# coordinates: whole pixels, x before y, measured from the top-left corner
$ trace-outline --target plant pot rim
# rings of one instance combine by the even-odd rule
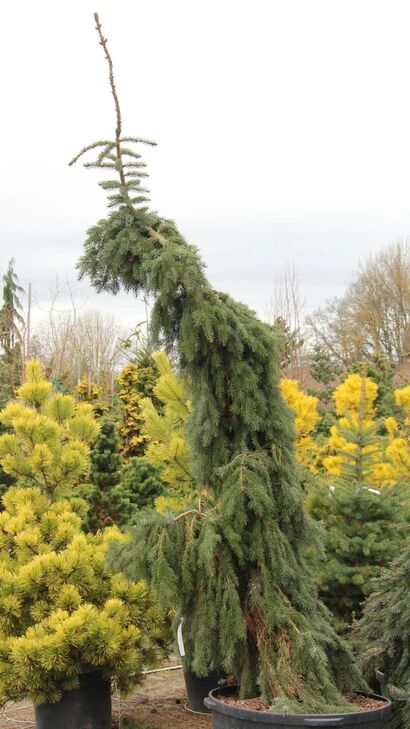
[[[369,721],[373,721],[385,716],[391,712],[392,702],[387,698],[371,692],[357,691],[357,695],[367,696],[385,701],[385,705],[378,708],[354,712],[344,712],[328,714],[322,713],[318,714],[312,713],[278,713],[271,711],[258,711],[228,704],[216,698],[217,694],[225,693],[229,695],[238,689],[236,685],[214,688],[204,702],[208,708],[219,713],[253,722],[283,724],[289,724],[312,726],[325,726],[324,720],[334,721],[334,726],[341,726],[345,723],[365,724]],[[320,720],[320,724],[314,724],[315,720]]]

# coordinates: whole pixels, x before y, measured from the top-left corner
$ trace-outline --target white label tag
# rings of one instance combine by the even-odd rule
[[[185,657],[185,651],[182,633],[183,618],[179,625],[177,633],[177,639],[179,652],[181,657]]]

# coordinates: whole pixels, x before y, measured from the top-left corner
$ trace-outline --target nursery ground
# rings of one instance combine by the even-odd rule
[[[199,716],[191,714],[184,709],[186,698],[182,671],[178,669],[157,673],[149,674],[143,686],[139,688],[126,700],[119,701],[118,697],[113,696],[113,729],[179,729],[211,729],[212,723],[211,718],[207,716]],[[9,706],[0,716],[0,729],[21,729],[25,727],[34,727],[34,715],[31,707],[26,702]]]

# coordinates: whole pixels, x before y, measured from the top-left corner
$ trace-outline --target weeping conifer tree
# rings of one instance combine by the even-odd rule
[[[146,516],[135,529],[133,538],[116,557],[130,571],[143,568],[165,606],[175,605],[183,616],[188,664],[200,676],[221,668],[237,677],[243,698],[260,692],[279,710],[327,712],[341,707],[352,708],[341,692],[358,686],[361,680],[346,646],[333,629],[328,611],[318,599],[315,584],[304,562],[303,551],[309,532],[294,454],[294,438],[290,415],[280,395],[277,359],[277,335],[249,309],[226,294],[213,290],[204,273],[204,265],[195,246],[188,244],[173,223],[150,211],[143,181],[147,174],[137,146],[148,141],[123,135],[120,109],[114,81],[112,63],[97,15],[97,31],[107,59],[117,121],[115,139],[96,142],[83,149],[73,162],[89,150],[97,150],[97,158],[84,166],[113,170],[119,178],[99,183],[109,191],[109,215],[89,229],[79,268],[81,276],[88,276],[98,291],[118,292],[120,288],[152,297],[151,335],[159,345],[177,352],[180,370],[194,407],[187,426],[199,496],[198,502],[182,513]]]

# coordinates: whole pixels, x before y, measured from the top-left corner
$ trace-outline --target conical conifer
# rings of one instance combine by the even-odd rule
[[[324,557],[317,565],[317,574],[320,585],[320,595],[337,620],[338,627],[343,631],[360,617],[364,601],[374,588],[373,580],[380,573],[380,569],[388,564],[399,553],[408,532],[408,515],[406,508],[406,495],[404,490],[388,487],[378,490],[365,483],[350,482],[339,478],[332,487],[324,486],[311,497],[311,510],[316,519],[320,520],[325,527],[324,548]]]
[[[112,491],[120,481],[120,473],[122,465],[122,460],[119,454],[119,439],[115,423],[107,420],[103,422],[100,432],[96,439],[90,454],[90,475],[91,487],[84,488],[84,495],[87,501],[93,505],[89,518],[91,528],[98,529],[105,525],[119,520],[112,498]]]
[[[121,405],[121,419],[119,423],[119,432],[121,440],[121,452],[125,459],[135,456],[143,456],[147,446],[148,440],[142,429],[143,418],[141,411],[141,402],[143,398],[152,396],[156,378],[156,368],[152,357],[147,355],[143,360],[126,365],[119,374],[116,381],[117,385],[116,395]]]
[[[11,398],[15,396],[15,391],[21,382],[24,354],[24,332],[25,322],[22,313],[22,307],[21,298],[24,293],[23,288],[19,285],[14,266],[14,259],[10,259],[6,273],[3,276],[2,303],[0,307],[0,409]]]
[[[408,532],[408,500],[404,489],[397,487],[374,488],[372,480],[382,452],[381,441],[377,428],[377,422],[372,419],[374,402],[377,395],[377,386],[368,378],[353,373],[336,389],[335,398],[337,410],[341,416],[336,426],[332,426],[331,440],[335,454],[325,459],[330,471],[334,470],[337,475],[331,484],[327,484],[321,489],[313,488],[310,499],[311,513],[325,525],[325,558],[317,566],[322,598],[335,616],[341,629],[346,629],[354,619],[360,617],[363,603],[372,590],[372,580],[399,552],[404,539]]]
[[[104,421],[90,454],[91,463],[90,470],[90,475],[91,481],[103,491],[107,492],[119,482],[119,474],[121,467],[121,458],[119,455],[119,440],[115,423],[108,421]]]
[[[158,468],[146,459],[133,457],[124,466],[121,473],[121,479],[117,486],[111,491],[111,500],[119,519],[120,524],[125,525],[133,522],[140,510],[149,507],[153,507],[155,501],[164,491],[165,485],[161,478],[160,472]]]
[[[99,426],[95,419],[91,405],[84,403],[78,403],[70,396],[52,392],[52,383],[45,380],[40,363],[36,360],[26,362],[26,380],[17,390],[17,398],[7,403],[6,407],[0,411],[0,421],[8,430],[0,436],[0,463],[5,473],[12,477],[19,486],[38,486],[44,490],[47,495],[54,498],[72,493],[75,488],[83,482],[89,468],[89,455],[90,447],[99,431]]]

